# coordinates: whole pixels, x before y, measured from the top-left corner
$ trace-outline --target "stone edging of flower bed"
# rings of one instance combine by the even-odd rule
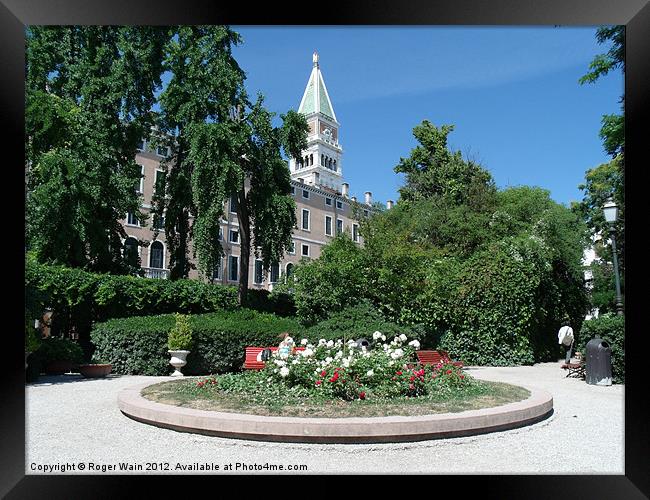
[[[160,427],[186,432],[233,438],[267,441],[317,443],[370,443],[415,441],[473,435],[521,427],[542,421],[553,413],[553,398],[547,391],[525,386],[532,394],[525,400],[496,407],[461,412],[418,416],[358,417],[336,418],[310,418],[267,416],[200,410],[163,404],[148,400],[141,395],[142,389],[153,383],[149,382],[124,389],[118,395],[118,407],[125,415],[137,421]]]

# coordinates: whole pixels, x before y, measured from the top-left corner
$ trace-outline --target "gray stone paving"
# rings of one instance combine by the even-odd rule
[[[624,474],[624,385],[605,387],[588,385],[583,381],[566,377],[558,362],[537,364],[531,367],[471,367],[467,370],[475,377],[535,387],[551,392],[554,399],[554,414],[546,420],[524,428],[475,436],[396,444],[341,445],[272,443],[237,440],[183,433],[142,424],[126,417],[117,409],[117,393],[123,388],[147,381],[163,381],[171,377],[114,376],[104,379],[83,379],[77,375],[44,377],[26,387],[26,474],[96,474],[104,472],[111,474],[206,474],[198,466],[208,464],[213,470],[206,473],[280,473],[292,466],[307,466],[300,474],[338,473],[527,474]],[[120,470],[120,466],[136,466],[134,470]]]

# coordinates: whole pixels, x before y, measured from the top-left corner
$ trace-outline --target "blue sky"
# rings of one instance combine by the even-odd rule
[[[246,75],[249,93],[263,92],[268,109],[279,113],[297,109],[311,71],[313,50],[319,53],[322,73],[341,127],[339,141],[344,149],[342,164],[345,180],[350,183],[350,194],[362,199],[364,191],[372,191],[375,201],[397,200],[403,177],[394,173],[393,167],[417,145],[411,130],[425,118],[436,125],[452,124],[456,127],[449,137],[449,145],[478,161],[491,172],[498,186],[535,185],[549,190],[553,199],[564,204],[583,198],[579,186],[586,170],[609,160],[598,136],[602,114],[619,113],[619,100],[625,82],[619,70],[591,84],[580,85],[577,80],[585,73],[592,58],[610,47],[596,43],[594,27],[280,27],[232,26],[243,38],[243,43],[232,51]]]

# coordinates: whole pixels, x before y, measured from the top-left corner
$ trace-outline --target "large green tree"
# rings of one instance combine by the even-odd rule
[[[616,26],[602,26],[597,29],[596,38],[599,44],[611,43],[610,49],[605,53],[596,55],[590,64],[588,73],[579,79],[580,84],[596,82],[599,78],[619,68],[625,74],[625,25]],[[605,149],[608,154],[614,157],[624,152],[624,115],[620,114],[603,115],[600,134]],[[620,99],[621,106],[625,102],[623,94]]]
[[[220,122],[198,124],[192,128],[189,159],[195,166],[192,181],[194,202],[197,209],[194,245],[201,273],[209,276],[222,252],[222,247],[216,239],[225,201],[234,198],[239,226],[240,254],[239,269],[239,304],[246,303],[249,278],[249,267],[251,252],[262,259],[264,270],[278,263],[291,244],[291,237],[296,221],[296,206],[291,193],[290,174],[281,152],[296,158],[306,146],[307,123],[303,116],[292,110],[282,117],[282,127],[274,127],[272,123],[273,114],[264,108],[260,95],[255,103],[246,108],[238,106],[230,119]]]
[[[170,79],[166,87],[159,97],[160,110],[157,121],[158,131],[154,141],[170,149],[170,153],[163,163],[167,171],[164,182],[157,186],[153,200],[155,221],[164,216],[164,228],[167,246],[170,256],[170,279],[187,277],[192,265],[190,258],[190,245],[194,232],[192,218],[198,216],[192,186],[195,165],[190,157],[190,132],[193,128],[206,122],[223,123],[229,120],[232,108],[241,100],[245,75],[232,55],[232,46],[240,42],[239,35],[226,26],[183,26],[173,29],[165,50],[164,70],[170,73]],[[219,248],[218,227],[212,227],[211,241]],[[214,196],[223,199],[223,186],[213,186],[215,190]],[[236,184],[236,180],[230,176],[229,181],[231,187]]]
[[[127,236],[119,222],[128,212],[139,214],[140,201],[136,192],[141,172],[135,161],[137,143],[153,122],[150,111],[155,99],[155,92],[161,84],[162,54],[168,30],[155,27],[81,26],[33,26],[26,30],[26,157],[28,173],[28,192],[26,212],[27,245],[40,261],[118,273],[135,271],[123,254],[122,240]]]
[[[412,151],[408,158],[401,158],[399,164],[394,168],[394,172],[405,174],[405,184],[399,191],[401,200],[410,201],[444,197],[450,204],[459,205],[464,203],[477,208],[482,208],[491,202],[495,187],[491,175],[473,160],[463,159],[461,151],[451,151],[448,147],[448,134],[454,129],[454,125],[444,125],[438,128],[426,119],[413,129],[413,134],[419,143]]]
[[[603,142],[604,150],[613,157],[611,161],[588,170],[585,175],[585,182],[578,187],[584,192],[582,202],[573,205],[573,209],[583,217],[593,234],[602,236],[595,246],[597,260],[592,265],[593,278],[592,305],[602,311],[613,310],[615,299],[612,263],[612,249],[607,238],[613,233],[616,238],[622,286],[624,282],[625,258],[625,199],[624,195],[625,163],[624,155],[625,147],[624,114],[607,114],[602,117],[602,126],[599,134]],[[609,50],[605,53],[596,55],[589,66],[589,72],[578,81],[582,84],[593,83],[611,71],[620,70],[625,74],[625,26],[602,26],[597,29],[596,38],[599,44],[610,44]],[[610,198],[614,200],[620,209],[617,223],[613,227],[605,222],[602,210],[603,205]],[[622,108],[624,104],[624,94],[620,99]]]
[[[262,258],[265,269],[279,261],[291,242],[291,235],[295,222],[295,204],[290,194],[290,175],[281,151],[288,156],[298,156],[306,146],[307,125],[303,116],[291,111],[282,116],[283,124],[279,128],[272,125],[273,114],[266,110],[260,95],[254,104],[250,102],[244,87],[245,76],[232,55],[232,47],[241,41],[238,34],[223,26],[180,27],[169,41],[165,67],[172,75],[168,85],[160,97],[160,137],[172,151],[166,162],[168,172],[164,188],[155,190],[155,217],[165,216],[165,231],[171,258],[171,278],[186,277],[190,269],[189,246],[191,240],[200,274],[210,278],[223,254],[219,232],[225,201],[234,199],[238,218],[240,245],[239,278],[239,299],[242,304],[246,299],[250,256],[253,252]]]

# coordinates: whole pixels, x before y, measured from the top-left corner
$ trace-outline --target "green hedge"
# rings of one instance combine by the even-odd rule
[[[425,337],[423,329],[417,326],[401,326],[384,318],[382,314],[367,301],[363,301],[356,305],[348,307],[339,312],[332,313],[327,319],[309,328],[305,335],[310,341],[315,342],[322,338],[328,340],[334,340],[342,338],[351,339],[365,338],[372,342],[372,336],[375,331],[379,331],[385,335],[388,340],[395,336],[404,333],[411,340],[416,339],[421,340]]]
[[[570,303],[558,287],[559,277],[554,276],[554,264],[545,257],[542,245],[531,239],[519,239],[496,247],[487,252],[482,252],[463,263],[461,270],[452,280],[453,299],[448,306],[451,312],[448,330],[441,338],[440,347],[450,352],[452,356],[469,364],[499,366],[518,365],[529,365],[536,362],[557,360],[559,354],[556,335],[563,317],[569,316],[571,323],[577,329],[581,323],[584,309],[582,302]]]
[[[608,343],[611,349],[612,377],[614,383],[625,383],[625,325],[624,316],[619,316],[609,313],[601,316],[584,322],[581,329],[576,342],[576,351],[581,352],[586,359],[586,344],[597,335]]]
[[[93,322],[106,320],[111,318],[163,314],[175,312],[197,314],[237,308],[237,288],[209,284],[190,279],[176,280],[151,279],[129,276],[90,273],[82,270],[27,262],[25,280],[26,290],[41,294],[40,302],[54,310],[52,329],[55,335],[59,331],[68,331],[74,326],[82,339],[87,339]]]
[[[186,375],[195,375],[236,371],[243,366],[246,346],[273,346],[279,343],[279,335],[287,330],[294,338],[302,336],[304,330],[296,321],[250,310],[232,311],[190,316],[190,324],[192,329],[193,345],[187,359],[188,363],[182,370]],[[176,322],[173,315],[152,316],[115,319],[96,324],[91,331],[91,340],[95,347],[94,355],[113,364],[113,372],[121,374],[168,375],[173,370],[169,363],[170,356],[167,352],[167,334]]]
[[[249,289],[247,293],[247,299],[244,307],[261,312],[273,313],[283,317],[292,317],[296,315],[296,308],[293,296],[287,293],[272,293],[266,290]]]

